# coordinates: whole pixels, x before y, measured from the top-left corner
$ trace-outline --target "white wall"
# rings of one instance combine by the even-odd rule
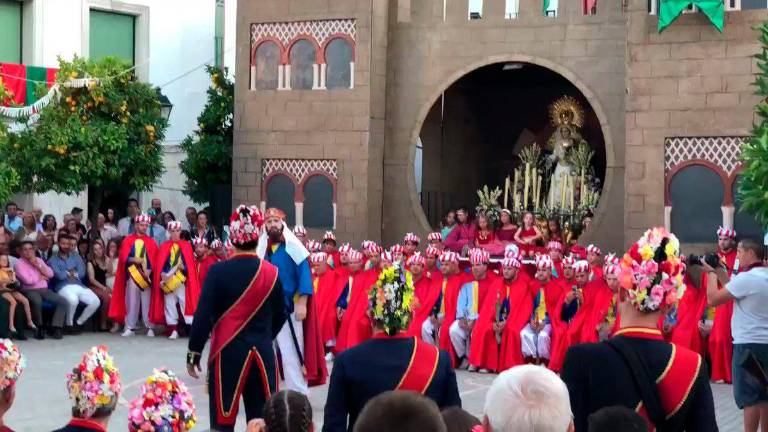
[[[124,0],[120,2],[107,0],[26,0],[24,16],[29,41],[25,41],[24,61],[28,64],[49,67],[57,67],[57,55],[70,60],[75,54],[83,56],[83,41],[88,39],[87,26],[83,23],[89,7],[114,8],[118,13],[122,7],[135,10],[137,6],[146,8],[149,17],[148,34],[137,34],[137,54],[142,40],[148,41],[148,58],[136,58],[137,66],[147,66],[149,83],[160,86],[173,105],[169,127],[166,133],[166,172],[152,191],[140,195],[142,208],[147,208],[153,195],[163,200],[163,207],[179,215],[191,202],[181,191],[185,182],[177,164],[184,159],[177,146],[198,127],[196,118],[204,106],[209,79],[203,65],[214,61],[215,0]],[[46,194],[37,196],[27,205],[39,207],[52,212],[59,218],[74,205],[87,209],[87,194],[76,197]],[[225,0],[225,64],[234,73],[236,0]]]

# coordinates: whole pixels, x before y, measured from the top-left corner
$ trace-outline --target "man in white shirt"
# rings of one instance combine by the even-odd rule
[[[118,232],[121,237],[125,237],[133,233],[133,221],[135,217],[139,212],[139,204],[137,200],[131,197],[128,201],[127,210],[127,216],[120,219],[118,223]]]

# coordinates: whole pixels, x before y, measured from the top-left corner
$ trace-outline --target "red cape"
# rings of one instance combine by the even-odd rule
[[[305,377],[310,387],[317,386],[325,384],[327,376],[327,368],[325,360],[325,345],[322,339],[317,303],[315,296],[309,296],[307,302],[307,315],[303,322],[304,348],[304,363],[306,372]]]
[[[593,276],[592,280],[596,281],[603,280],[603,270],[601,266],[597,265],[591,265],[591,272]]]
[[[430,279],[424,276],[415,285],[416,296],[419,301],[418,307],[413,313],[413,319],[409,327],[408,335],[414,337],[421,339],[421,332],[423,323],[430,317],[439,298],[442,291],[442,286],[443,278]]]
[[[670,341],[676,345],[690,349],[704,356],[706,350],[705,341],[699,329],[699,324],[704,314],[707,305],[706,292],[706,273],[703,273],[701,279],[700,289],[694,285],[686,274],[686,289],[684,295],[679,301],[677,311],[677,324],[672,330],[670,337]]]
[[[603,279],[597,279],[592,282],[593,285],[590,291],[591,298],[588,309],[585,311],[583,325],[579,336],[578,341],[570,341],[573,343],[595,343],[599,341],[599,335],[597,329],[598,325],[602,323],[607,315],[614,297],[614,293],[608,286]],[[618,317],[619,302],[617,300],[614,310],[615,317]],[[618,321],[614,320],[614,327]]]
[[[361,273],[359,280],[355,279],[347,308],[342,317],[341,324],[337,337],[337,341],[334,349],[336,353],[342,352],[346,349],[351,348],[369,339],[372,335],[372,325],[369,317],[367,313],[369,307],[368,296],[370,288],[376,280],[375,277],[378,273],[371,270]]]
[[[561,285],[562,290],[556,308],[556,312],[559,328],[555,329],[553,324],[553,335],[557,329],[557,337],[552,337],[551,356],[549,368],[554,371],[559,372],[562,366],[568,348],[574,344],[579,343],[581,332],[587,319],[587,312],[590,308],[590,301],[595,297],[591,293],[592,289],[595,288],[594,283],[590,282],[583,289],[584,302],[580,306],[576,314],[572,318],[570,323],[565,323],[560,320],[560,314],[565,304],[565,298],[567,294],[571,289],[571,285]]]
[[[169,257],[171,248],[174,243],[179,245],[187,272],[187,278],[185,282],[185,309],[183,312],[184,316],[194,316],[196,308],[200,295],[200,284],[194,259],[194,255],[191,245],[188,241],[166,241],[161,246],[154,261],[158,266],[152,270],[152,292],[150,306],[150,321],[154,324],[165,325],[164,294],[161,287],[161,274],[166,262]]]
[[[459,292],[462,286],[465,282],[465,274],[456,274],[448,277],[445,293],[443,293],[444,315],[439,334],[439,348],[450,353],[452,365],[456,366],[456,356],[450,339],[449,332],[450,327],[455,320],[457,309],[457,304]],[[438,281],[442,290],[442,278]]]
[[[727,383],[732,383],[732,365],[733,341],[731,331],[731,321],[734,304],[732,300],[715,308],[715,314],[712,329],[709,338],[708,348],[711,361],[711,381],[724,381]],[[723,289],[721,285],[717,289]]]
[[[559,343],[563,343],[569,325],[561,320],[561,311],[566,291],[563,284],[558,281],[553,279],[544,287],[545,302],[551,326],[550,367],[552,369],[551,363],[555,357],[556,350]],[[533,307],[533,301],[541,288],[541,282],[535,279],[529,283],[529,290],[531,297],[531,307]]]
[[[506,370],[515,366],[523,364],[522,345],[520,334],[521,330],[529,323],[533,309],[533,299],[531,295],[530,283],[530,279],[526,277],[520,277],[524,274],[520,272],[517,279],[506,287],[509,291],[510,305],[510,312],[505,325],[501,339],[501,349],[499,359],[499,371]]]
[[[318,323],[320,330],[321,337],[324,346],[335,339],[338,325],[336,302],[344,286],[337,277],[337,273],[329,267],[323,275],[318,276],[314,274],[312,282],[317,284],[317,290],[314,296],[318,314]]]
[[[204,283],[207,273],[211,267],[215,264],[219,262],[224,261],[224,259],[218,257],[214,254],[208,255],[200,261],[196,260],[195,262],[195,266],[197,270],[199,285],[202,287]]]
[[[144,241],[147,259],[150,263],[152,273],[156,272],[157,266],[155,260],[157,253],[157,247],[155,242],[151,237],[144,235],[131,234],[122,241],[119,253],[118,263],[113,290],[112,297],[109,308],[109,318],[119,323],[124,323],[126,313],[125,294],[127,258],[135,241],[140,238]]]

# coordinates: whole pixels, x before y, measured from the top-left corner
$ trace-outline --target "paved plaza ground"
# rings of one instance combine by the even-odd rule
[[[164,366],[178,372],[192,390],[198,407],[200,421],[194,431],[204,431],[208,429],[207,397],[202,381],[196,381],[186,375],[185,369],[186,339],[171,341],[162,338],[151,339],[141,336],[128,339],[108,334],[86,334],[57,341],[52,340],[20,342],[20,346],[28,361],[28,366],[18,386],[16,403],[6,418],[6,422],[20,432],[36,432],[49,431],[64,424],[70,417],[65,381],[66,373],[80,360],[82,353],[93,345],[102,344],[108,345],[123,376],[124,392],[117,411],[111,421],[109,430],[125,431],[128,401],[137,395],[140,385],[153,368]],[[465,409],[476,415],[481,414],[486,391],[494,376],[459,372],[459,387]],[[742,430],[741,413],[734,405],[730,385],[713,385],[718,422],[721,431],[736,432]],[[312,389],[311,398],[316,425],[320,426],[328,386]],[[240,430],[245,430],[241,420]]]

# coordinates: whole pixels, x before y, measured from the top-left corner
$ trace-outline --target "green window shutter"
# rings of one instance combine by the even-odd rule
[[[21,63],[21,27],[22,5],[20,2],[8,0],[0,0],[0,63]]]
[[[128,62],[133,65],[135,62],[135,16],[96,10],[90,10],[90,17],[89,44],[89,57],[95,61],[108,56],[113,56],[118,57]]]

